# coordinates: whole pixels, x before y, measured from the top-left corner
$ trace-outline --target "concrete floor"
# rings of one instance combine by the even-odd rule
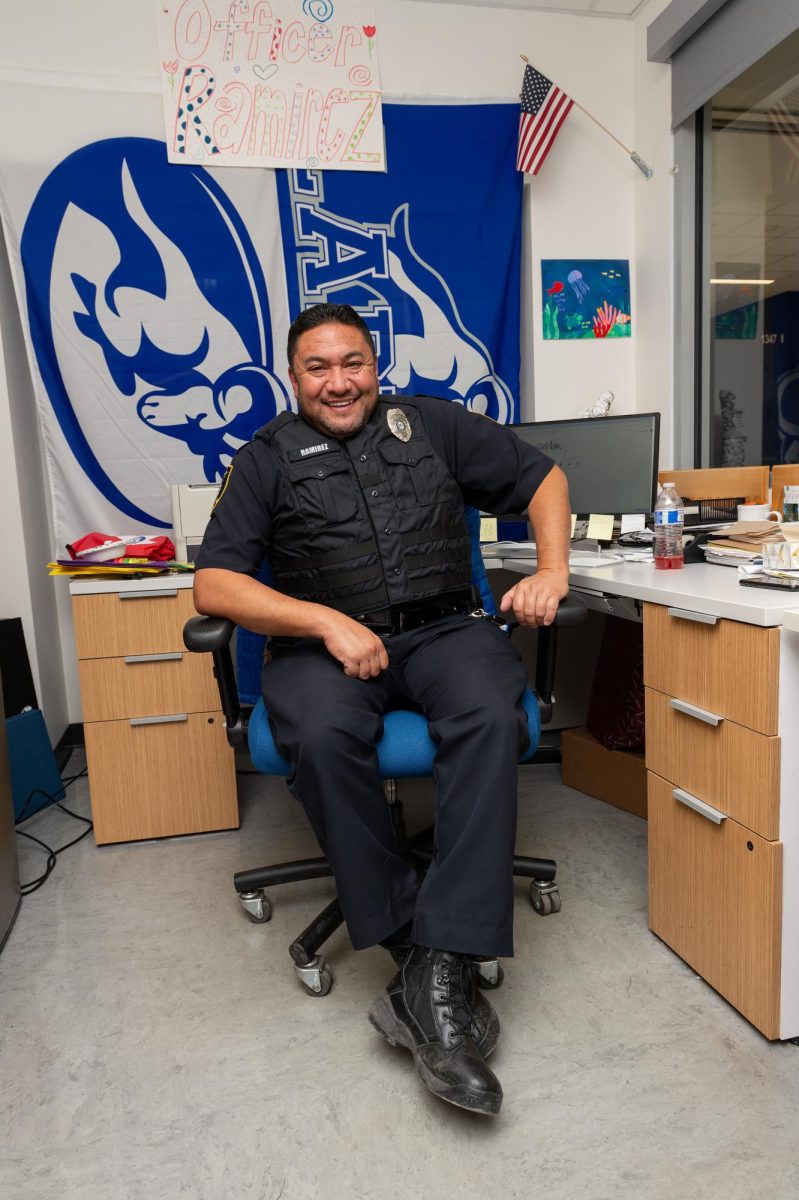
[[[326,880],[274,890],[275,914],[270,925],[252,925],[238,908],[230,879],[235,869],[317,852],[303,817],[279,781],[240,777],[242,828],[237,832],[99,848],[89,838],[63,855],[46,886],[26,900],[0,959],[0,1193],[10,1200],[387,1200],[402,1196],[545,1197],[549,1200],[731,1200],[799,1197],[799,1047],[769,1043],[646,929],[646,823],[561,786],[558,767],[523,768],[519,850],[558,858],[563,910],[543,920],[534,914],[518,882],[516,959],[505,963],[505,984],[493,997],[504,1031],[492,1063],[506,1089],[502,1114],[492,1121],[453,1108],[428,1095],[414,1075],[409,1054],[387,1046],[369,1026],[365,1011],[392,971],[382,950],[353,954],[342,931],[328,946],[336,983],[328,997],[314,1000],[299,990],[286,953],[287,943],[334,892]],[[30,820],[27,830],[56,845],[75,836],[75,823],[52,810]],[[23,879],[38,874],[41,858],[25,845],[21,852]],[[89,812],[85,781],[68,793],[76,811]]]

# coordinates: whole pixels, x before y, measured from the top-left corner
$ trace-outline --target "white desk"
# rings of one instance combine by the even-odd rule
[[[786,611],[793,610],[799,616],[799,594],[775,590],[742,588],[738,583],[738,570],[704,563],[689,565],[678,571],[657,571],[651,563],[628,562],[590,569],[578,568],[570,571],[570,587],[581,594],[607,595],[683,608],[760,626],[780,626]],[[502,560],[489,559],[486,563],[522,574],[533,574],[537,566],[533,561],[507,557]]]
[[[799,704],[799,598],[788,592],[741,588],[736,569],[705,564],[689,565],[677,572],[657,572],[652,564],[628,562],[595,569],[574,569],[569,585],[597,609],[643,608],[649,810],[650,927],[770,1039],[799,1037],[799,956],[795,951],[799,922],[799,742],[796,731]],[[506,557],[501,566],[514,573],[532,574],[535,563]]]

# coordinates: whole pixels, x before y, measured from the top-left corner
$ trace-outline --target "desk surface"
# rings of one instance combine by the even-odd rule
[[[627,562],[594,569],[576,568],[570,572],[570,587],[598,595],[610,595],[669,605],[762,626],[782,626],[786,612],[791,612],[790,628],[799,629],[799,596],[776,590],[741,588],[737,569],[703,563],[690,565],[677,572],[657,572],[651,563]],[[184,574],[146,577],[138,580],[90,579],[70,581],[70,594],[75,595],[134,592],[139,594],[189,588],[193,585],[193,576]],[[536,569],[535,562],[521,559],[492,557],[485,560],[487,569],[503,567],[512,572],[531,575]]]
[[[149,592],[163,593],[192,588],[195,577],[190,573],[169,574],[144,576],[138,579],[124,578],[110,578],[102,577],[74,578],[70,580],[69,591],[71,596],[117,593],[128,593],[145,594]]]
[[[657,571],[651,563],[627,562],[594,569],[576,568],[570,572],[570,585],[573,589],[601,595],[611,595],[652,602],[763,626],[780,626],[789,611],[799,627],[799,594],[766,589],[740,587],[737,569],[704,563],[687,565],[679,571]],[[505,557],[501,564],[507,570],[523,574],[533,574],[537,566],[533,561]]]

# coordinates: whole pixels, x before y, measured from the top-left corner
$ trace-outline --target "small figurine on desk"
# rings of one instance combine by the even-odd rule
[[[579,417],[584,418],[607,417],[615,395],[609,391],[602,391],[593,405],[580,411]]]

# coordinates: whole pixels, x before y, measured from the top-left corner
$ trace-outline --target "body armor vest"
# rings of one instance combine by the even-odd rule
[[[434,451],[426,435],[417,401],[404,399],[380,400],[367,425],[355,437],[339,441],[319,433],[294,413],[283,413],[256,434],[277,456],[286,486],[280,490],[285,499],[272,514],[272,540],[269,555],[275,588],[298,599],[320,603],[352,615],[415,602],[472,587],[471,548],[461,493],[448,468]],[[404,441],[390,431],[388,412],[400,406],[410,428],[410,440]]]

